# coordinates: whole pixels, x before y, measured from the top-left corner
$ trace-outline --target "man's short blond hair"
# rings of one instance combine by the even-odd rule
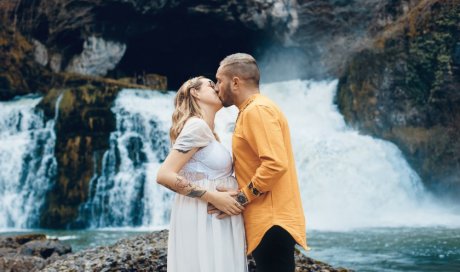
[[[220,63],[220,68],[223,68],[223,70],[226,75],[231,77],[236,76],[246,80],[251,81],[258,86],[260,79],[260,74],[258,66],[255,58],[248,54],[244,53],[235,53],[224,58]]]

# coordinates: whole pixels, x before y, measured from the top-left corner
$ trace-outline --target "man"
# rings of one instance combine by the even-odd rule
[[[288,125],[286,118],[277,106],[268,98],[260,94],[259,87],[260,73],[255,59],[247,54],[238,53],[228,56],[222,60],[216,74],[216,91],[224,106],[237,105],[239,111],[232,140],[232,147],[236,177],[240,188],[236,199],[245,208],[243,212],[247,241],[247,253],[253,255],[257,266],[257,271],[273,271],[286,272],[295,270],[294,247],[296,243],[307,249],[305,222],[298,184]]]

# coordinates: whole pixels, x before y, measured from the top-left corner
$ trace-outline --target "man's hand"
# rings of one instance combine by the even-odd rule
[[[208,203],[208,205],[207,210],[208,214],[217,214],[216,218],[221,219],[231,216],[223,212],[218,209],[210,203]]]
[[[209,214],[213,214],[217,213],[220,214],[221,212],[220,210],[215,207],[215,206],[210,203],[208,203],[207,208],[208,215]]]

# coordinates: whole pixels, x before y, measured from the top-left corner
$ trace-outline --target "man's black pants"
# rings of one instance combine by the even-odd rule
[[[256,263],[257,272],[292,272],[295,270],[294,249],[296,242],[288,232],[279,226],[272,226],[265,234],[262,240],[252,254]]]

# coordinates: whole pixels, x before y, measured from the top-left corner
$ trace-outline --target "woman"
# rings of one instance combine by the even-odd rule
[[[181,86],[175,97],[175,108],[172,118],[172,126],[170,130],[170,138],[173,146],[170,153],[158,171],[157,182],[162,185],[176,192],[175,201],[172,209],[168,245],[168,259],[167,264],[169,272],[242,272],[247,271],[245,248],[244,225],[241,213],[244,208],[235,200],[234,193],[216,191],[216,187],[220,186],[237,190],[236,180],[231,176],[233,171],[231,155],[219,141],[217,135],[213,132],[215,113],[223,107],[214,89],[215,85],[211,80],[200,76],[190,79]],[[230,216],[220,219],[206,211],[208,203]]]

